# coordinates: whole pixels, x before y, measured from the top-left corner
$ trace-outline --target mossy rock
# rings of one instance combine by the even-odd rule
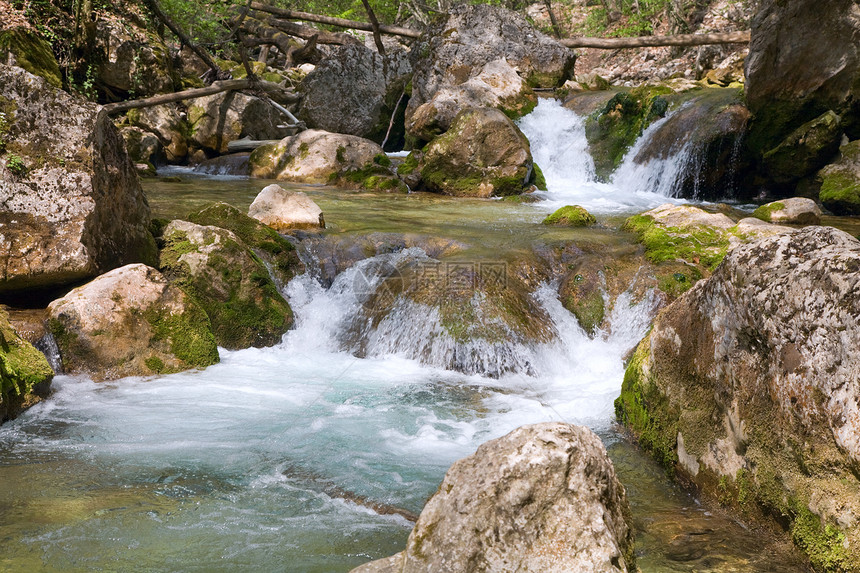
[[[635,233],[646,249],[646,257],[654,263],[668,261],[681,260],[692,263],[710,272],[720,263],[727,253],[730,243],[728,233],[718,228],[704,226],[678,227],[666,227],[655,222],[654,218],[644,214],[630,217],[624,222],[623,229]]]
[[[10,30],[0,31],[0,60],[5,62],[7,54],[13,54],[18,66],[35,75],[41,76],[56,88],[62,88],[62,78],[59,66],[49,44],[39,36],[36,31],[22,28],[14,28]]]
[[[841,159],[819,171],[818,178],[821,182],[819,197],[820,202],[829,210],[837,215],[843,215],[856,216],[860,215],[860,139],[848,143],[840,147]]]
[[[785,206],[783,202],[776,201],[757,207],[751,216],[767,222],[772,222],[772,215],[774,212],[784,210]]]
[[[597,222],[595,217],[584,208],[578,205],[568,205],[561,208],[545,218],[542,223],[545,225],[550,225],[574,227],[587,227],[593,225]]]
[[[263,260],[233,232],[211,226],[204,226],[184,221],[173,221],[164,229],[160,263],[161,271],[204,309],[212,324],[212,329],[218,345],[230,349],[271,346],[277,343],[294,322],[292,310],[273,281]]]
[[[842,134],[840,117],[832,111],[828,111],[820,116],[798,127],[776,146],[763,154],[762,161],[771,178],[779,184],[788,184],[814,173],[836,154]]]
[[[17,416],[22,410],[39,401],[40,397],[46,394],[51,380],[54,374],[44,355],[16,333],[9,322],[8,312],[0,308],[0,423]]]
[[[586,135],[595,163],[595,168],[598,179],[606,182],[621,162],[624,156],[636,140],[653,121],[665,116],[670,104],[664,96],[672,93],[672,89],[664,86],[643,86],[629,92],[618,92],[599,110],[591,114],[586,121]]]
[[[586,263],[579,265],[570,273],[566,276],[559,289],[559,295],[563,306],[576,317],[581,327],[589,334],[593,334],[603,323],[607,310],[601,286],[601,279],[600,272],[602,265],[590,265]]]
[[[286,238],[270,227],[240,211],[227,203],[220,202],[211,204],[194,213],[188,215],[187,220],[200,225],[217,227],[233,232],[264,261],[269,265],[279,282],[284,285],[296,275],[303,272],[303,266],[299,258],[294,245]]]

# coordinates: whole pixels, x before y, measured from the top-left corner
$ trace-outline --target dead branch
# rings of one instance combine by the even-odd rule
[[[368,23],[343,19],[297,11],[289,10],[278,8],[257,2],[252,2],[251,7],[256,10],[269,13],[286,19],[307,21],[331,25],[346,28],[359,30],[373,32],[373,26]],[[422,32],[417,30],[396,26],[380,25],[378,30],[382,33],[412,38],[419,38]]]
[[[162,94],[146,98],[108,104],[102,107],[102,111],[110,116],[133,109],[139,109],[207,96],[222,92],[249,89],[262,90],[269,93],[277,93],[279,97],[292,103],[300,101],[301,97],[294,93],[275,83],[259,80],[246,79],[221,80],[203,88],[196,88],[168,94]]]
[[[670,46],[694,46],[716,44],[747,43],[750,41],[750,31],[738,32],[703,34],[686,34],[670,36],[650,36],[623,38],[592,38],[584,37],[559,40],[560,45],[570,48],[586,48],[609,49]]]
[[[218,66],[207,52],[197,45],[167,14],[163,12],[157,0],[142,0],[157,19],[167,26],[180,40],[184,44],[203,60],[210,69],[213,79],[223,79],[224,72]]]

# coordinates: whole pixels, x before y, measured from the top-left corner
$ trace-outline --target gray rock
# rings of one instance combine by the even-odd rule
[[[308,74],[300,86],[303,98],[298,115],[311,128],[337,133],[353,135],[369,139],[381,144],[387,132],[390,119],[396,105],[400,103],[402,113],[405,102],[399,101],[412,70],[406,54],[402,50],[389,53],[386,61],[376,52],[360,45],[349,45],[339,47]],[[397,132],[389,136],[389,140],[403,139],[403,127],[401,123]]]
[[[533,28],[522,15],[494,6],[461,4],[451,8],[447,17],[441,17],[431,24],[411,53],[414,72],[412,95],[406,113],[407,131],[415,137],[425,140],[445,131],[460,109],[441,108],[445,113],[434,119],[432,113],[426,110],[417,115],[419,109],[426,104],[435,109],[433,102],[437,94],[467,82],[484,71],[485,66],[491,62],[503,59],[518,72],[527,87],[558,87],[572,77],[575,58],[574,53]],[[504,108],[521,115],[531,109],[527,103],[533,96],[530,89],[522,89],[519,95],[504,104]],[[496,102],[486,101],[478,106],[495,106]]]
[[[17,290],[62,284],[84,279],[131,262],[155,262],[156,248],[149,230],[150,210],[120,135],[97,105],[81,100],[54,88],[43,79],[18,68],[0,65],[0,107],[5,114],[7,127],[3,136],[6,152],[0,159],[0,291]]]
[[[132,264],[113,270],[74,290],[49,305],[52,330],[59,345],[65,371],[71,373],[85,373],[97,380],[110,380],[124,377],[161,374],[208,366],[218,362],[217,346],[206,313],[179,288],[170,284],[160,272],[143,264]]]
[[[808,553],[817,570],[860,572],[860,481],[857,477],[860,445],[860,241],[831,227],[810,226],[796,232],[767,238],[733,249],[710,278],[700,283],[660,313],[649,336],[640,343],[628,368],[615,412],[657,458],[710,494],[754,517],[777,520],[787,526],[798,546]]]
[[[576,571],[603,572],[635,571],[631,518],[624,490],[599,438],[587,428],[561,423],[544,423],[520,428],[503,437],[483,444],[476,453],[455,463],[448,471],[437,493],[428,501],[408,539],[406,549],[398,555],[353,569],[353,573],[400,573],[454,571],[469,573]]]
[[[204,150],[208,155],[228,153],[227,143],[245,137],[256,140],[272,140],[284,137],[285,131],[276,127],[283,122],[278,112],[270,105],[261,99],[236,92],[226,92],[188,101],[188,121],[190,125],[189,144]]]
[[[99,56],[98,78],[104,85],[113,90],[132,94],[136,97],[141,97],[174,91],[174,74],[168,49],[160,39],[129,23],[99,18],[96,23],[95,41]]]
[[[185,115],[175,104],[165,104],[167,105],[154,106],[137,110],[130,110],[127,115],[128,122],[130,126],[139,128],[157,136],[163,147],[166,160],[170,163],[180,163],[188,156],[188,143],[185,135],[190,131]]]
[[[813,200],[801,197],[795,197],[780,200],[763,205],[756,209],[753,216],[767,222],[806,225],[815,225],[820,224],[821,211]]]
[[[854,0],[798,0],[786,3],[780,0],[766,0],[760,4],[751,24],[751,39],[748,57],[745,62],[745,89],[747,104],[754,117],[748,142],[752,148],[763,153],[774,147],[794,130],[828,111],[833,111],[841,117],[842,126],[852,139],[860,138],[860,33],[860,6]],[[823,163],[814,167],[813,171],[821,167]]]
[[[273,184],[266,187],[261,191],[250,205],[248,215],[266,225],[280,232],[292,229],[317,229],[325,227],[322,211],[317,204],[304,193],[299,191],[291,191],[284,189],[278,185]]]

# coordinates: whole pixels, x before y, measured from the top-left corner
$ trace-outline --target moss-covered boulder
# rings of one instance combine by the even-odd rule
[[[860,215],[860,140],[855,140],[840,147],[839,158],[833,163],[825,167],[818,173],[817,178],[821,183],[819,195],[820,202],[828,209],[836,215],[849,215],[856,216]]]
[[[19,336],[11,326],[7,312],[0,307],[0,423],[16,417],[23,410],[36,403],[48,393],[54,373],[43,354]]]
[[[292,311],[274,283],[264,262],[233,232],[213,226],[204,226],[185,221],[175,220],[167,225],[162,235],[163,247],[160,254],[160,268],[170,281],[188,294],[208,315],[218,345],[230,349],[271,346],[277,343],[293,323]]]
[[[569,205],[560,208],[545,218],[542,222],[545,225],[551,225],[575,227],[585,227],[593,225],[597,222],[596,218],[583,207],[576,205]]]
[[[5,63],[11,59],[16,65],[35,75],[42,77],[50,84],[57,88],[62,88],[62,78],[59,66],[49,44],[33,29],[18,27],[0,31],[0,62]]]
[[[265,263],[281,286],[286,285],[294,276],[303,272],[303,266],[299,258],[294,245],[287,239],[272,228],[249,216],[227,203],[219,202],[207,206],[198,211],[187,216],[187,220],[198,225],[218,227],[232,232]]]
[[[447,132],[434,140],[425,148],[418,161],[407,160],[401,167],[405,170],[412,168],[420,173],[419,189],[456,196],[471,197],[482,197],[516,195],[530,190],[537,176],[533,163],[528,140],[511,120],[499,110],[487,108],[473,108],[460,112]]]
[[[670,195],[698,199],[716,199],[725,197],[728,189],[736,189],[739,196],[753,193],[737,183],[749,172],[749,162],[741,151],[751,114],[743,102],[742,93],[739,89],[709,88],[661,95],[674,111],[649,134],[632,158],[634,164],[646,165],[653,161],[671,160],[684,163],[666,187]]]
[[[556,88],[573,76],[575,56],[572,50],[562,47],[553,39],[535,30],[521,14],[491,5],[470,5],[465,3],[450,8],[447,13],[434,20],[410,53],[414,71],[411,96],[406,112],[407,131],[415,138],[426,141],[448,129],[456,114],[466,107],[499,107],[514,117],[528,112],[535,103],[529,87]],[[523,80],[510,73],[513,68]],[[433,103],[439,97],[439,106]]]
[[[664,96],[673,92],[670,88],[655,86],[644,86],[629,92],[618,92],[600,109],[589,116],[586,121],[586,135],[594,162],[597,178],[604,181],[608,180],[634,142],[651,123],[665,115],[670,105]]]
[[[666,204],[627,219],[622,228],[636,234],[639,241],[644,245],[646,258],[658,266],[658,286],[665,292],[671,295],[686,291],[699,279],[709,276],[730,250],[740,245],[765,237],[792,232],[793,228],[769,223],[750,217],[742,219],[736,223],[723,213],[710,213],[694,206]]]
[[[391,162],[379,145],[369,140],[350,135],[331,133],[318,130],[306,130],[294,136],[285,138],[278,143],[261,146],[250,155],[251,176],[305,183],[324,183],[358,189],[404,192],[408,190],[391,169]]]
[[[157,255],[155,243],[149,231],[150,209],[120,135],[100,107],[55,88],[45,80],[20,68],[0,65],[0,201],[0,292],[53,286],[83,280],[131,262],[154,263]]]
[[[834,112],[828,111],[820,116],[798,127],[774,147],[764,152],[762,159],[765,168],[774,182],[778,184],[789,184],[815,172],[828,162],[837,152],[842,134],[840,119]]]
[[[793,197],[761,205],[753,213],[753,217],[760,219],[764,222],[805,225],[815,225],[820,224],[821,211],[813,200],[801,197]]]
[[[156,375],[209,366],[219,361],[216,344],[207,315],[194,301],[179,288],[170,284],[160,271],[142,264],[132,264],[113,270],[74,290],[49,305],[50,326],[60,350],[64,371],[71,373],[84,373],[96,380],[111,380],[129,376]]]
[[[816,226],[742,245],[731,251],[713,275],[673,303],[658,316],[650,334],[639,345],[627,369],[616,407],[617,416],[638,438],[641,444],[672,472],[695,484],[704,494],[731,506],[747,518],[773,520],[786,528],[800,549],[807,553],[817,571],[860,572],[860,481],[857,470],[860,459],[860,382],[858,378],[860,338],[860,242],[840,230]]]

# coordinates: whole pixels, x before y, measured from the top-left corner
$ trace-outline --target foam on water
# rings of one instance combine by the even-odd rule
[[[661,120],[649,126],[618,167],[611,183],[596,182],[593,160],[590,155],[585,134],[585,118],[565,108],[558,100],[541,98],[533,112],[518,121],[518,125],[529,140],[534,161],[541,167],[547,181],[548,190],[539,194],[544,200],[541,205],[548,210],[554,210],[564,205],[579,204],[594,213],[625,213],[640,212],[674,200],[673,191],[674,178],[683,167],[683,161],[674,156],[666,160],[656,160],[642,167],[633,161],[638,151],[651,134],[660,126]]]

